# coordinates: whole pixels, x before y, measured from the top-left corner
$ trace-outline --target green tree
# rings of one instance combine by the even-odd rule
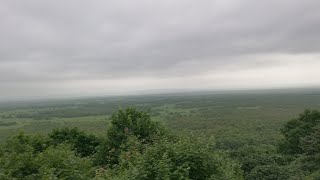
[[[150,115],[147,113],[138,111],[134,108],[128,108],[124,110],[119,109],[118,113],[113,114],[111,118],[111,122],[109,127],[107,130],[107,136],[105,142],[100,146],[98,154],[96,156],[96,162],[101,165],[114,165],[119,163],[119,157],[122,151],[127,151],[124,145],[128,140],[128,136],[134,136],[143,144],[152,144],[153,142],[158,140],[160,136],[164,134],[164,129],[159,123],[152,121]]]
[[[35,161],[39,166],[38,173],[34,176],[40,179],[56,179],[77,180],[86,180],[94,177],[93,167],[90,159],[77,157],[71,149],[70,147],[62,144],[55,147],[51,146],[43,152],[36,156]]]
[[[248,175],[246,179],[251,180],[285,180],[290,178],[290,174],[288,169],[284,166],[268,165],[263,165],[261,166],[256,166]]]
[[[315,110],[314,111],[306,110],[299,118],[291,120],[286,124],[282,130],[282,134],[284,135],[284,140],[280,143],[279,148],[281,152],[285,155],[291,156],[292,161],[290,167],[295,173],[294,177],[297,177],[307,179],[315,179],[319,178],[320,164],[319,165],[320,159],[320,112]]]
[[[312,172],[320,170],[320,124],[317,125],[317,126],[313,128],[313,132],[309,135],[301,139],[301,146],[302,150],[304,153],[302,157],[300,158],[302,163],[302,167],[301,167],[303,170]]]
[[[105,172],[109,175],[107,179],[131,179],[135,180],[164,179],[170,179],[174,180],[179,179],[192,179],[196,180],[213,179],[237,179],[242,180],[242,171],[239,165],[226,157],[226,156],[217,152],[209,139],[192,137],[188,140],[187,138],[180,138],[177,140],[163,140],[147,147],[144,153],[130,153],[131,156],[129,160],[127,154],[121,157],[119,165],[116,169],[117,173],[111,172]],[[133,159],[131,155],[135,156]]]
[[[66,143],[71,144],[72,148],[76,153],[82,157],[93,155],[96,151],[97,146],[100,144],[100,140],[95,136],[93,135],[89,135],[81,131],[80,131],[76,128],[65,128],[61,129],[54,129],[49,135],[49,137],[51,141],[55,146],[60,144],[62,143]]]
[[[92,167],[90,159],[82,158],[75,156],[75,154],[68,145],[62,144],[55,147],[50,145],[48,138],[39,135],[27,136],[22,133],[10,139],[0,147],[0,179],[8,180],[15,179],[24,179],[28,180],[41,179],[66,179],[70,180],[83,179],[89,179],[94,175],[91,171]]]
[[[39,164],[34,161],[38,153],[43,152],[47,147],[47,142],[44,137],[40,136],[27,136],[21,133],[13,137],[3,144],[0,151],[0,179],[34,179],[36,174],[38,173]]]
[[[314,127],[319,124],[320,124],[320,112],[315,110],[311,111],[307,109],[304,113],[299,116],[299,118],[291,120],[281,129],[281,133],[283,134],[284,138],[284,140],[280,143],[279,150],[285,154],[290,154],[294,155],[299,154],[303,154],[304,152],[303,148],[302,147],[302,139],[305,138],[311,134],[315,131]]]

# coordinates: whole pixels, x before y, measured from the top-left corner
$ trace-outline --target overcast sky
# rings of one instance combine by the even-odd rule
[[[143,90],[180,89],[211,89],[215,90],[232,89],[250,89],[313,86],[320,86],[320,0],[314,0],[121,0],[4,0],[0,0],[0,99],[42,97],[102,95],[125,94]]]

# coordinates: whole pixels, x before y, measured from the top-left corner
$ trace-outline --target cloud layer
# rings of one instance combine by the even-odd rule
[[[320,85],[320,80],[315,80],[320,74],[315,67],[320,67],[320,2],[316,0],[265,0],[261,1],[247,0],[205,0],[201,1],[187,0],[165,0],[159,1],[139,0],[135,1],[125,0],[90,0],[68,0],[61,2],[50,0],[31,0],[27,1],[5,0],[0,2],[0,97],[54,96],[70,94],[83,95],[123,93],[146,89],[169,89],[173,88],[210,89],[257,88]]]

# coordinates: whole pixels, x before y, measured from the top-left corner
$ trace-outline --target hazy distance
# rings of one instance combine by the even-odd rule
[[[1,0],[0,5],[0,100],[81,96],[121,95],[152,91],[201,90],[263,89],[301,87],[320,87],[320,0],[263,0],[259,1],[249,0],[204,0],[200,1],[190,0],[139,0],[135,1],[125,0],[88,1],[68,0],[59,2],[52,0],[31,0],[27,1],[9,0]]]

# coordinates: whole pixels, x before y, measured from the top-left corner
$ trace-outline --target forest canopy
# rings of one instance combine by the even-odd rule
[[[21,132],[0,145],[0,179],[140,179],[195,179],[199,180],[210,179],[288,179],[315,179],[320,178],[320,123],[320,112],[307,110],[297,118],[289,121],[281,130],[283,137],[277,147],[265,148],[253,146],[246,146],[236,149],[225,150],[217,148],[215,137],[191,133],[178,133],[168,130],[161,123],[152,120],[149,113],[132,108],[128,108],[114,113],[103,137],[86,133],[75,128],[68,128],[56,129],[46,135],[28,135]]]

